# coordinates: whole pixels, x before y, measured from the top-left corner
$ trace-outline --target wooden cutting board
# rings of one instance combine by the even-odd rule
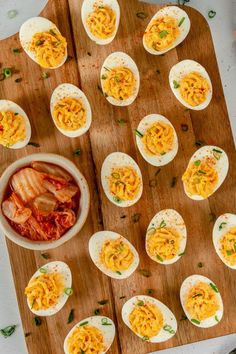
[[[14,67],[16,72],[12,77],[0,82],[0,97],[12,100],[22,106],[29,116],[32,127],[32,141],[40,144],[39,149],[31,146],[16,151],[0,148],[1,172],[16,159],[34,152],[51,152],[60,154],[74,161],[88,181],[91,194],[91,209],[86,223],[80,234],[64,245],[50,252],[50,260],[61,260],[67,262],[72,270],[74,293],[61,311],[51,318],[43,318],[41,327],[36,327],[33,322],[33,314],[29,311],[24,294],[24,289],[34,271],[47,262],[40,256],[40,252],[29,251],[7,241],[20,311],[25,333],[31,333],[26,338],[29,354],[62,354],[64,337],[76,322],[92,314],[99,306],[102,314],[112,317],[117,326],[117,335],[109,353],[141,354],[235,332],[236,328],[234,305],[236,301],[236,280],[234,271],[226,267],[215,253],[212,242],[212,214],[218,216],[225,212],[234,213],[236,209],[235,188],[236,171],[233,167],[236,163],[236,155],[211,35],[207,22],[200,13],[190,7],[184,6],[191,20],[191,30],[185,41],[175,49],[163,56],[152,56],[145,51],[142,45],[143,32],[150,18],[159,9],[157,5],[142,4],[135,0],[121,1],[121,23],[115,40],[108,46],[97,46],[87,36],[82,26],[80,14],[82,0],[51,0],[41,14],[57,24],[69,44],[68,52],[74,58],[56,71],[50,71],[49,79],[41,79],[43,70],[23,53],[16,55],[12,53],[11,48],[20,47],[18,36],[14,36],[0,43],[0,62],[3,67]],[[144,294],[149,288],[154,289],[154,296],[167,305],[174,313],[178,321],[178,333],[166,343],[154,344],[143,342],[124,325],[121,319],[121,308],[125,301],[133,295]],[[191,200],[184,194],[181,178],[190,157],[196,149],[195,142],[199,140],[222,147],[227,153],[230,163],[229,173],[223,185],[209,200],[198,202]],[[103,229],[117,231],[126,237],[134,244],[140,255],[140,269],[147,269],[152,275],[147,279],[138,271],[128,279],[119,281],[109,279],[94,266],[88,255],[88,240],[93,233]],[[154,214],[164,208],[173,208],[180,212],[186,222],[188,237],[186,253],[177,263],[167,266],[157,264],[149,259],[145,252],[144,241],[146,229]],[[143,174],[144,190],[141,200],[135,205],[127,209],[117,207],[109,202],[102,191],[100,173],[103,159],[114,150],[129,153],[138,163]],[[224,302],[224,318],[217,326],[207,329],[197,328],[188,321],[180,321],[183,314],[179,299],[180,286],[185,277],[195,273],[206,275],[218,285]],[[90,100],[93,113],[93,120],[89,133],[80,138],[70,139],[61,135],[55,127],[50,116],[49,102],[52,91],[59,83],[69,82],[80,86]],[[133,131],[144,116],[151,113],[159,113],[167,117],[174,124],[179,140],[179,151],[173,162],[166,166],[156,175],[158,169],[147,164],[138,152]],[[126,52],[136,61],[141,77],[140,92],[135,102],[130,107],[116,107],[109,104],[98,89],[100,68],[107,55],[120,50]],[[211,78],[214,92],[211,104],[204,111],[188,111],[174,97],[169,87],[168,76],[170,68],[182,59],[194,59],[205,67]],[[71,308],[75,309],[75,320],[68,326],[67,319]],[[142,10],[149,17],[143,20],[135,15]],[[109,298],[109,304],[100,307],[97,301]],[[77,157],[72,152],[77,148],[81,148],[81,156]],[[188,124],[188,132],[181,131],[181,124]],[[123,118],[127,123],[122,127],[116,122]],[[176,186],[170,187],[173,177],[177,178]],[[133,219],[134,214],[139,214],[140,218],[136,223]],[[156,187],[149,186],[152,180],[156,180]],[[19,84],[14,81],[19,76],[23,79]],[[199,262],[203,262],[203,268],[198,267]]]

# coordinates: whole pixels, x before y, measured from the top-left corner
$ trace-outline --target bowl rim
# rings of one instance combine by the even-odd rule
[[[6,237],[18,245],[24,248],[34,250],[40,250],[38,251],[53,249],[60,246],[75,236],[82,228],[87,218],[90,205],[90,194],[88,184],[84,176],[73,162],[61,155],[50,153],[35,153],[23,157],[15,161],[7,167],[0,177],[0,227]],[[77,217],[77,221],[62,237],[57,240],[51,241],[32,241],[27,238],[22,236],[13,229],[2,212],[2,207],[1,207],[6,188],[10,177],[14,174],[15,171],[22,167],[26,166],[33,161],[39,161],[51,163],[60,166],[70,173],[79,186],[81,192],[80,205],[80,211]]]

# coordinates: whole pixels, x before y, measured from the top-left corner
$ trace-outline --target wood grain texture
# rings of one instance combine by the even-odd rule
[[[236,328],[233,306],[236,300],[236,282],[233,270],[226,267],[217,256],[213,248],[211,212],[218,216],[225,212],[235,212],[236,206],[235,194],[236,156],[220,78],[209,28],[204,18],[195,10],[186,6],[192,25],[189,35],[183,43],[165,55],[156,57],[146,52],[142,45],[143,32],[150,18],[160,8],[155,5],[142,4],[135,0],[121,1],[121,23],[115,40],[107,46],[97,46],[87,36],[81,23],[80,12],[82,0],[58,1],[50,0],[42,15],[55,22],[67,38],[69,45],[69,54],[76,57],[78,68],[73,60],[55,71],[51,71],[49,80],[40,79],[42,70],[23,53],[14,58],[10,48],[19,46],[18,36],[13,37],[1,43],[0,60],[5,66],[15,65],[23,79],[22,83],[16,84],[13,77],[1,83],[1,97],[12,100],[21,105],[29,115],[33,130],[32,141],[39,142],[41,146],[37,151],[58,153],[73,160],[88,179],[91,195],[91,212],[81,234],[54,251],[50,251],[51,258],[66,261],[72,269],[74,294],[61,311],[50,319],[44,320],[40,328],[35,327],[23,293],[28,280],[37,267],[45,263],[38,253],[25,250],[7,241],[24,329],[33,334],[26,339],[30,354],[61,354],[64,337],[72,325],[65,324],[71,307],[76,309],[76,320],[86,317],[97,307],[96,301],[107,298],[111,301],[102,312],[117,321],[118,331],[111,353],[140,354],[235,332]],[[132,295],[145,294],[148,288],[155,289],[154,296],[169,306],[176,316],[179,328],[176,336],[162,345],[143,342],[122,323],[120,312],[123,304]],[[151,277],[145,278],[137,271],[128,279],[120,281],[110,280],[99,272],[89,259],[87,244],[90,235],[103,228],[121,233],[133,243],[140,255],[140,267],[151,271]],[[207,201],[197,202],[190,199],[184,194],[181,177],[192,154],[196,150],[195,141],[200,140],[220,146],[227,152],[230,163],[229,174],[220,189]],[[180,212],[186,222],[188,237],[186,253],[181,260],[171,266],[164,266],[154,263],[145,253],[144,240],[147,226],[154,214],[164,208],[173,208]],[[183,313],[179,299],[179,289],[182,282],[187,276],[196,273],[207,276],[218,285],[224,302],[225,313],[222,321],[216,327],[205,329],[194,327],[189,321],[179,321]],[[141,200],[135,205],[126,209],[119,208],[109,202],[102,190],[100,178],[101,165],[106,156],[113,151],[122,151],[131,155],[138,163],[143,174],[144,190]],[[49,100],[53,89],[62,82],[69,82],[79,85],[89,98],[93,113],[93,120],[89,133],[80,138],[70,140],[59,133],[54,126],[49,113]],[[179,141],[179,151],[173,162],[163,168],[155,178],[156,168],[147,164],[138,152],[133,131],[144,116],[151,113],[160,113],[167,117],[175,127]],[[98,89],[100,68],[104,60],[111,52],[123,50],[134,59],[140,71],[141,83],[139,95],[133,104],[127,107],[116,107],[109,104]],[[170,68],[182,59],[193,59],[200,62],[209,73],[213,86],[213,99],[208,108],[202,111],[187,111],[174,97],[169,87],[168,76]],[[1,170],[17,158],[36,151],[32,146],[18,151],[1,149]],[[149,19],[141,20],[136,15],[140,10],[149,14]],[[82,152],[81,157],[73,157],[73,150],[81,146]],[[131,218],[136,212],[141,214],[140,220],[135,224]],[[121,127],[116,123],[118,119],[127,119],[127,124]],[[157,187],[151,188],[148,181],[157,178]],[[186,132],[181,131],[181,124],[187,124],[190,129]],[[177,177],[177,185],[171,189],[172,177]],[[198,268],[199,261],[205,265],[202,269]]]

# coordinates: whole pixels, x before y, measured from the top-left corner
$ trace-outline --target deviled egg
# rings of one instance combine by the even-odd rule
[[[104,354],[108,351],[112,344],[115,336],[115,326],[113,322],[110,318],[103,316],[93,316],[84,319],[77,323],[70,331],[66,337],[64,343],[64,354],[85,353],[95,353]]]
[[[197,110],[202,110],[208,106],[212,98],[212,84],[209,76],[207,72],[203,66],[197,62],[192,60],[183,60],[172,67],[169,74],[169,83],[172,91],[177,99],[186,107],[190,109]]]
[[[227,175],[229,164],[227,155],[224,150],[216,146],[212,146],[204,146],[199,149],[194,153],[189,162],[187,168],[182,177],[185,192],[188,197],[194,200],[201,200],[206,199],[210,196],[220,187]]]
[[[30,139],[31,135],[31,126],[28,118],[24,110],[20,106],[13,102],[9,100],[0,100],[0,124],[1,128],[0,133],[0,144],[8,148],[15,149],[19,149],[25,147],[28,143]]]
[[[107,197],[112,203],[120,207],[128,207],[136,203],[140,198],[142,194],[143,188],[143,184],[141,172],[136,162],[128,155],[124,153],[120,152],[115,152],[108,155],[105,159],[102,166],[101,172],[101,176],[102,186]]]
[[[181,215],[176,211],[172,209],[166,209],[159,212],[154,216],[149,225],[146,234],[146,251],[149,257],[156,262],[163,264],[171,264],[179,260],[184,253],[186,245],[187,239],[187,232],[185,223]]]
[[[177,330],[177,322],[175,317],[168,307],[158,300],[152,297],[143,295],[138,295],[140,296],[135,296],[130,299],[123,305],[122,312],[122,318],[125,324],[139,337],[144,341],[155,343],[167,341],[174,336]]]
[[[92,41],[96,42],[96,44],[103,45],[111,43],[115,37],[119,26],[120,16],[120,8],[117,0],[84,0],[82,5],[81,12],[81,16],[83,25],[87,34]]]
[[[185,39],[189,32],[190,28],[190,21],[188,16],[186,12],[180,8],[175,6],[166,6],[158,11],[152,18],[147,27],[143,36],[143,44],[145,49],[150,53],[156,55],[161,55],[174,48],[178,45]]]
[[[61,133],[71,138],[80,136],[87,132],[90,127],[92,119],[91,107],[89,102],[87,98],[83,92],[79,88],[72,84],[64,83],[56,87],[51,97],[50,105],[51,115],[56,126]]]
[[[22,46],[24,50],[31,59],[44,68],[51,69],[55,69],[63,65],[67,58],[67,43],[65,38],[61,34],[59,30],[55,24],[49,20],[43,17],[33,17],[24,22],[21,27],[19,32],[20,40]]]
[[[118,279],[124,279],[130,276],[136,269],[139,263],[139,256],[135,248],[126,238],[115,232],[109,231],[101,231],[96,233],[89,239],[89,250],[90,256],[95,265],[105,274],[113,278]]]
[[[138,69],[136,64],[130,56],[125,53],[121,52],[112,52],[105,60],[102,66],[100,75],[102,91],[107,100],[112,104],[116,106],[126,106],[131,104],[136,98],[138,94],[140,83],[140,78]]]
[[[223,304],[221,296],[217,287],[210,279],[201,275],[192,275],[185,279],[181,286],[180,292],[180,296],[181,304],[185,313],[187,317],[191,323],[198,327],[206,328],[211,327],[219,323],[222,318],[223,314]]]
[[[44,265],[35,272],[35,273],[31,278],[25,290],[25,294],[27,297],[27,303],[30,310],[35,314],[39,316],[50,316],[56,314],[65,304],[69,297],[73,292],[72,287],[72,278],[70,269],[66,263],[59,261],[54,261]]]
[[[220,258],[225,264],[227,266],[233,269],[236,269],[236,215],[234,214],[226,213],[218,217],[214,225],[213,232],[213,242],[216,252]]]
[[[135,132],[136,134],[136,142],[139,150],[144,159],[149,163],[154,166],[162,166],[167,164],[174,159],[177,153],[178,149],[178,140],[176,132],[173,126],[169,120],[163,116],[158,114],[151,114],[144,117],[140,122]]]

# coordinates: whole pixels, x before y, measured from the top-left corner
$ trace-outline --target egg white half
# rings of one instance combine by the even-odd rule
[[[0,100],[0,111],[9,111],[20,114],[24,120],[25,123],[26,137],[25,139],[14,144],[8,147],[8,148],[13,149],[19,149],[25,147],[28,143],[31,137],[31,127],[30,122],[27,115],[23,109],[18,105],[16,103],[9,100]]]
[[[61,33],[60,32],[56,25],[52,22],[46,18],[37,16],[39,17],[35,17],[31,18],[24,22],[20,28],[19,35],[21,44],[24,50],[31,59],[38,64],[39,64],[37,60],[36,55],[34,51],[29,50],[29,46],[33,36],[37,33],[40,32],[47,32],[51,29],[56,28],[59,33]],[[67,58],[67,48],[63,59],[60,64],[56,65],[58,66],[46,68],[47,70],[51,69],[55,69],[63,65],[65,62]]]
[[[86,32],[90,39],[99,45],[105,45],[111,43],[115,37],[119,26],[120,18],[120,9],[119,4],[117,0],[84,0],[82,5],[81,12],[81,16],[83,25]],[[95,36],[94,35],[90,30],[86,22],[88,15],[94,11],[95,6],[107,6],[109,7],[115,12],[116,16],[115,26],[115,30],[112,36],[108,38],[104,39],[99,38]]]
[[[42,270],[42,268],[45,273],[51,273],[56,272],[61,273],[64,279],[64,288],[71,288],[72,286],[72,277],[71,272],[69,267],[66,263],[59,261],[54,261],[44,265],[37,270],[31,278],[30,281],[34,278],[43,274],[41,270]],[[39,316],[51,316],[55,314],[59,311],[60,311],[67,301],[69,296],[63,291],[59,298],[57,303],[53,306],[47,309],[43,310],[38,310],[38,311],[33,308],[31,308],[31,305],[27,298],[27,303],[30,310],[35,314]]]
[[[169,125],[173,128],[174,136],[173,147],[170,151],[163,155],[159,155],[153,156],[146,153],[145,147],[140,137],[136,135],[136,140],[137,146],[141,154],[145,160],[149,163],[154,166],[163,166],[167,164],[174,159],[178,151],[178,140],[176,132],[174,127],[168,119],[163,116],[159,114],[152,114],[145,116],[140,122],[137,129],[137,130],[144,135],[147,129],[151,126],[156,122],[162,122]]]
[[[69,354],[67,347],[67,342],[69,338],[77,327],[79,327],[85,323],[88,325],[93,326],[100,330],[102,332],[106,349],[106,350],[101,353],[101,354],[105,354],[109,349],[113,342],[115,335],[115,326],[113,321],[109,318],[105,316],[93,316],[84,319],[78,322],[69,332],[66,337],[64,341],[64,350],[65,354]],[[107,321],[105,322],[110,324],[108,325],[103,325],[102,322]]]
[[[104,81],[106,81],[101,78],[105,75],[106,76],[108,71],[107,70],[118,67],[125,67],[131,70],[134,75],[135,79],[135,86],[133,94],[127,99],[125,100],[118,100],[110,96],[105,97],[112,105],[119,106],[127,106],[133,103],[137,96],[139,91],[140,81],[140,77],[138,68],[135,62],[134,61],[130,56],[123,52],[113,52],[106,58],[102,66],[100,74],[101,86],[104,94],[105,94],[104,89]]]
[[[135,204],[140,198],[142,194],[143,189],[143,185],[142,176],[140,169],[135,161],[128,155],[124,153],[120,152],[116,152],[109,154],[105,159],[102,166],[101,172],[101,176],[102,186],[105,193],[107,197],[111,202],[117,206],[122,207],[128,207]],[[136,196],[133,200],[125,200],[118,203],[115,201],[113,196],[110,192],[109,187],[109,177],[111,174],[112,168],[119,167],[123,167],[125,166],[129,166],[133,168],[136,172],[140,178],[141,182],[141,184],[138,192]]]
[[[216,158],[216,163],[214,168],[215,168],[218,174],[218,181],[211,195],[219,188],[224,181],[227,175],[229,166],[229,163],[227,155],[223,149],[216,146],[212,146],[208,145],[202,147],[195,152],[190,159],[187,168],[195,161],[197,160],[201,160],[206,157],[214,157],[213,153],[214,153],[213,149],[214,149],[222,151],[222,152],[221,156],[218,161]],[[192,199],[195,200],[204,200],[203,196],[197,195],[191,195],[186,191],[185,184],[184,186],[184,190],[187,196]]]
[[[194,286],[199,282],[202,282],[215,285],[211,280],[204,276],[195,274],[186,278],[182,284],[180,290],[180,298],[182,307],[187,317],[192,324],[198,327],[206,328],[214,326],[218,324],[222,318],[223,316],[223,304],[221,296],[219,292],[217,293],[216,291],[216,296],[220,306],[219,310],[212,316],[200,322],[200,324],[195,323],[191,321],[191,317],[189,313],[187,311],[185,307],[185,299],[190,289]],[[217,316],[217,321],[215,317],[215,316]]]
[[[179,260],[182,256],[184,252],[186,247],[187,237],[187,232],[185,223],[182,217],[176,210],[172,209],[164,209],[159,212],[154,216],[149,225],[147,229],[145,243],[146,251],[149,257],[153,260],[158,263],[167,265],[168,264],[172,264]],[[150,254],[148,251],[148,246],[147,248],[148,243],[149,233],[153,228],[159,228],[161,224],[164,220],[166,227],[170,227],[176,230],[181,237],[179,250],[176,256],[170,260],[163,260],[163,262],[162,262],[158,259]]]
[[[144,295],[138,295],[131,298],[126,302],[125,303],[122,308],[122,319],[126,325],[127,326],[128,326],[133,333],[130,322],[129,321],[129,316],[130,314],[134,309],[139,301],[148,302],[157,306],[160,310],[161,311],[164,318],[164,326],[156,336],[152,337],[147,340],[147,342],[157,343],[162,342],[164,342],[168,340],[176,334],[177,330],[177,322],[175,316],[167,306],[158,300],[152,297]],[[171,326],[171,327],[174,332],[175,333],[171,333],[168,331],[164,330],[165,326]],[[135,333],[138,337],[143,338],[139,334]]]
[[[221,249],[220,242],[221,240],[224,236],[231,228],[236,227],[236,215],[234,214],[226,213],[218,217],[214,225],[213,232],[213,243],[217,254],[225,265],[232,269],[236,269],[236,265],[232,266],[227,261],[223,256],[220,250]]]
[[[179,62],[171,68],[169,75],[169,83],[172,91],[175,96],[179,101],[182,104],[189,109],[196,110],[201,110],[206,108],[209,104],[212,98],[213,89],[212,86],[211,80],[207,72],[203,66],[197,62],[192,60],[184,60]],[[191,73],[191,72],[195,72],[199,73],[202,77],[206,79],[209,85],[209,90],[207,94],[206,100],[202,103],[196,106],[192,106],[187,103],[182,97],[180,93],[179,88],[174,88],[174,81],[178,82],[185,76]]]
[[[89,241],[89,253],[91,258],[94,263],[99,269],[101,271],[108,276],[115,279],[123,279],[127,278],[132,275],[132,274],[136,269],[138,267],[139,261],[139,256],[135,248],[126,238],[115,232],[111,231],[99,231],[92,235]],[[121,275],[107,268],[101,263],[100,259],[100,255],[104,242],[113,239],[111,240],[121,239],[124,243],[128,244],[134,256],[134,259],[131,265],[127,270],[121,271]]]
[[[148,47],[143,36],[143,45],[146,51],[154,55],[160,55],[165,53],[169,51],[177,46],[185,39],[189,32],[190,28],[190,20],[186,12],[180,8],[176,6],[166,6],[159,10],[152,18],[149,23],[147,27],[149,26],[152,21],[156,19],[161,17],[168,16],[176,19],[178,24],[179,24],[183,17],[184,18],[185,18],[183,22],[179,27],[180,33],[178,37],[175,41],[172,46],[163,50],[159,51],[157,51],[153,49]],[[145,31],[146,32],[147,28]]]
[[[89,102],[85,94],[76,86],[72,84],[68,83],[63,83],[56,87],[52,94],[50,102],[50,107],[51,115],[55,125],[60,132],[64,135],[71,138],[78,137],[86,133],[90,127],[92,120],[92,116],[91,107]],[[53,111],[56,104],[59,100],[65,98],[65,97],[69,97],[81,100],[85,108],[86,118],[86,122],[84,126],[76,130],[71,131],[63,129],[59,127],[58,127],[53,115]]]

